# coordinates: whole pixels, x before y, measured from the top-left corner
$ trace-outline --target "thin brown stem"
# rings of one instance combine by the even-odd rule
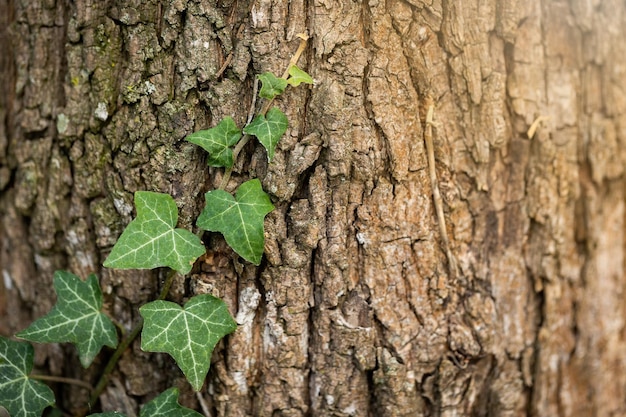
[[[250,140],[250,135],[245,134],[240,140],[235,147],[233,151],[233,165],[227,168],[220,184],[219,189],[224,190],[227,185],[232,173],[235,161],[236,161],[239,154],[243,148]],[[249,109],[246,125],[250,123],[254,117],[256,105],[258,86],[258,78],[255,78],[253,86],[253,95],[252,102]]]
[[[223,177],[219,187],[220,190],[224,190],[226,187],[230,179],[236,159],[243,148],[250,140],[250,135],[245,134],[240,140],[237,144],[233,150],[233,165],[226,170]]]
[[[204,415],[204,417],[211,417],[212,415],[208,405],[201,392],[196,392],[196,397],[200,405]]]
[[[94,405],[108,384],[111,374],[118,362],[124,352],[137,337],[141,331],[143,326],[143,318],[141,318],[136,325],[120,343],[108,362],[98,382],[92,392],[89,401],[89,407]],[[176,274],[176,270],[170,270],[167,275],[159,296],[156,300],[164,300],[168,294]]]
[[[257,97],[259,82],[259,78],[255,77],[253,85],[253,95],[250,107],[248,113],[246,121],[246,125],[251,123],[254,117],[255,113]]]
[[[299,47],[292,57],[287,67],[282,76],[283,80],[288,78],[291,67],[295,66],[306,47],[308,40],[308,35],[304,34],[298,34],[300,41]],[[269,109],[274,99],[271,99],[266,101],[259,114],[265,114]]]
[[[177,272],[176,270],[170,270],[167,275],[159,296],[156,300],[164,300],[167,296],[172,285]]]
[[[300,33],[296,35],[300,40],[299,46],[297,50],[292,57],[287,68],[283,74],[282,78],[286,79],[292,66],[296,65],[300,57],[306,48],[309,37],[306,33]]]
[[[84,381],[72,378],[63,377],[59,376],[46,375],[34,374],[30,374],[29,378],[37,380],[52,382],[57,382],[61,383],[74,385],[79,386],[88,390],[91,391],[94,389],[92,385]]]
[[[96,402],[108,384],[111,372],[114,370],[117,363],[125,351],[139,334],[143,326],[143,318],[140,319],[133,329],[129,332],[126,338],[121,341],[118,347],[109,360],[102,374],[89,399],[89,407],[92,407]]]
[[[432,129],[434,116],[434,105],[431,97],[427,97],[425,104],[427,111],[424,130],[424,140],[426,147],[429,172],[433,197],[439,228],[440,234],[448,262],[449,270],[452,279],[456,279],[458,275],[458,268],[456,260],[450,248],[450,243],[447,231],[443,207],[443,203],[440,192],[438,180],[436,172]]]
[[[215,77],[217,79],[219,79],[225,71],[232,61],[233,57],[233,53],[231,52],[227,57],[221,68],[218,71]]]

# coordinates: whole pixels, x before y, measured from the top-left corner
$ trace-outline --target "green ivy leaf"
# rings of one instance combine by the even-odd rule
[[[178,402],[179,392],[178,388],[170,388],[162,393],[144,406],[141,410],[140,417],[202,417],[201,414],[188,408],[180,406]]]
[[[13,341],[0,336],[0,406],[4,407],[12,417],[39,417],[45,408],[55,403],[54,395],[51,389],[43,383],[32,379],[28,376],[33,366],[34,349],[29,343]]]
[[[262,86],[259,92],[259,96],[266,99],[272,100],[277,96],[284,92],[284,91],[287,86],[287,80],[280,78],[276,77],[272,72],[266,72],[262,74],[256,76],[262,82]]]
[[[140,313],[145,320],[142,332],[141,347],[144,351],[155,352],[165,352],[172,356],[195,390],[199,391],[209,370],[212,351],[219,340],[226,335],[236,330],[237,326],[223,301],[208,294],[193,296],[183,307],[173,302],[157,300],[146,304],[140,308]]]
[[[173,198],[167,194],[144,191],[137,191],[134,198],[138,216],[126,228],[116,243],[112,251],[104,263],[104,267],[126,269],[151,269],[163,266],[167,266],[183,274],[188,273],[196,259],[205,253],[205,248],[199,238],[189,231],[175,227],[178,220],[178,210]]]
[[[287,83],[295,87],[299,86],[302,83],[313,84],[313,80],[311,76],[307,73],[295,65],[292,65],[289,69],[289,74],[291,76],[287,79]]]
[[[209,153],[208,165],[216,167],[231,167],[233,164],[233,153],[231,147],[235,145],[241,137],[241,131],[237,126],[231,117],[225,117],[218,125],[210,129],[198,131],[187,136],[185,139],[190,142],[200,146]]]
[[[222,190],[215,190],[205,193],[206,205],[196,224],[203,229],[216,232],[221,232],[230,246],[242,257],[252,263],[259,265],[264,251],[264,217],[274,209],[267,194],[263,190],[259,179],[253,179],[244,183],[238,188],[235,198],[230,194]]]
[[[248,125],[244,129],[245,133],[256,136],[266,149],[269,161],[273,158],[276,145],[287,129],[288,125],[288,120],[286,116],[282,111],[275,107],[273,107],[264,115],[259,115]]]
[[[115,326],[105,313],[101,312],[103,301],[98,279],[95,274],[90,275],[85,282],[75,275],[66,271],[56,271],[54,275],[54,287],[57,294],[57,303],[47,315],[36,320],[27,328],[16,335],[19,337],[36,343],[72,343],[77,346],[81,363],[85,368],[89,366],[104,345],[114,348],[117,346],[117,334]]]
[[[202,417],[201,414],[188,408],[182,406],[178,403],[179,391],[177,388],[170,388],[162,393],[146,404],[142,408],[139,415],[141,417]],[[125,415],[117,412],[108,412],[104,413],[92,414],[87,417],[126,417]]]

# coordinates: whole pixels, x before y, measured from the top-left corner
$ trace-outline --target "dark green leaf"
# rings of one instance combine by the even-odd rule
[[[235,145],[241,137],[241,131],[236,125],[231,117],[225,117],[218,125],[210,129],[198,131],[184,138],[190,142],[200,146],[209,153],[208,161],[208,165],[218,167],[231,167],[233,164],[233,155],[231,147]]]
[[[202,415],[188,408],[182,406],[178,403],[179,391],[177,388],[170,388],[143,406],[138,417],[202,417]],[[126,415],[116,412],[108,412],[104,413],[91,414],[87,417],[126,417]]]
[[[0,406],[4,407],[12,417],[40,417],[45,408],[54,404],[55,400],[52,390],[44,384],[29,377],[33,364],[34,349],[29,343],[13,341],[0,336]]]
[[[202,417],[201,414],[188,408],[180,406],[178,402],[179,392],[178,388],[170,388],[162,393],[144,406],[141,410],[140,417]]]
[[[263,98],[271,100],[282,93],[285,89],[287,85],[287,81],[285,79],[276,77],[275,75],[270,72],[266,72],[262,74],[256,76],[262,82],[262,86],[259,92],[259,96]]]
[[[244,128],[245,133],[256,136],[266,149],[269,161],[273,158],[276,145],[287,129],[288,125],[288,120],[285,114],[279,109],[274,107],[269,110],[266,115],[258,115],[249,125]]]
[[[18,337],[37,343],[72,343],[77,346],[81,363],[84,367],[88,367],[104,345],[114,348],[117,346],[117,333],[114,325],[105,313],[101,312],[103,301],[98,279],[94,274],[90,275],[85,283],[75,275],[65,271],[56,271],[54,277],[54,287],[57,294],[57,302],[53,309],[45,316],[36,320],[26,329],[18,333]]]
[[[140,308],[140,313],[145,321],[142,332],[141,345],[143,350],[151,352],[162,352],[169,353],[175,360],[193,387],[197,392],[201,389],[210,365],[211,355],[216,344],[221,338],[235,330],[237,326],[223,301],[208,294],[193,296],[182,308],[179,304],[167,301],[156,301],[148,303]]]
[[[137,210],[137,217],[127,226],[104,263],[104,267],[126,269],[151,269],[163,266],[167,266],[183,274],[188,273],[196,259],[206,252],[204,246],[198,237],[189,231],[175,227],[178,220],[178,211],[175,203],[171,195],[145,191],[137,191],[135,195],[135,203]]]
[[[243,258],[257,265],[260,263],[264,249],[264,217],[274,209],[267,194],[263,191],[259,179],[254,179],[244,183],[238,188],[235,198],[230,194],[222,190],[214,190],[205,194],[206,206],[197,221],[197,225],[203,229],[216,232],[221,232],[230,246]]]

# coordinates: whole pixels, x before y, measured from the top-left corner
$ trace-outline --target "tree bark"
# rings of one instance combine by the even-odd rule
[[[94,271],[100,277],[107,309],[126,329],[138,321],[137,307],[157,296],[165,271],[111,271],[100,266],[133,214],[133,192],[145,189],[173,194],[181,212],[179,225],[192,229],[204,203],[203,193],[219,186],[223,171],[206,167],[204,152],[182,138],[231,115],[241,127],[253,101],[254,75],[268,70],[281,75],[298,44],[297,33],[306,32],[313,38],[299,64],[315,78],[314,87],[290,89],[275,103],[287,114],[291,124],[270,164],[260,144],[248,144],[226,189],[231,190],[252,176],[259,177],[277,209],[266,218],[266,258],[259,268],[239,260],[218,234],[204,234],[207,252],[188,277],[178,277],[169,298],[177,302],[207,291],[224,299],[241,326],[218,346],[202,397],[216,416],[602,416],[626,414],[625,268],[626,232],[626,3],[617,1],[388,1],[162,0],[0,0],[0,266],[0,335],[12,335],[51,309],[55,299],[51,291],[53,271],[64,268],[83,277]],[[123,358],[101,401],[101,409],[130,413],[168,386],[182,388],[181,404],[200,410],[198,399],[168,355],[142,353],[137,341]],[[38,371],[95,381],[107,355],[84,372],[71,346],[36,346]],[[436,212],[424,139],[427,97],[434,98],[434,155],[452,256],[449,260]],[[79,388],[55,385],[59,405],[69,413],[84,405],[88,394]]]

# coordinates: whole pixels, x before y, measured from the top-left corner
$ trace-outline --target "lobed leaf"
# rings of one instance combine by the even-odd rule
[[[223,190],[215,190],[205,193],[206,206],[197,221],[197,225],[202,229],[215,232],[221,232],[232,249],[249,262],[259,265],[264,251],[264,217],[274,209],[267,194],[263,190],[259,179],[253,179],[242,184],[238,189],[235,197]]]
[[[256,76],[262,82],[262,86],[259,92],[259,96],[266,99],[272,100],[277,96],[283,93],[287,85],[287,80],[280,78],[276,77],[272,72],[266,72],[262,74]]]
[[[0,336],[0,406],[4,407],[12,417],[40,417],[45,408],[54,404],[55,400],[52,390],[44,384],[29,377],[33,364],[34,349],[31,344],[24,342],[17,342]]]
[[[245,133],[256,136],[266,149],[270,162],[274,155],[276,145],[287,129],[288,125],[288,120],[286,116],[282,111],[275,107],[273,107],[264,115],[259,115],[248,125],[244,129]]]
[[[175,227],[178,220],[178,211],[172,196],[165,194],[138,190],[135,194],[135,203],[137,211],[137,217],[127,226],[104,263],[104,267],[126,269],[151,269],[163,266],[167,266],[183,274],[188,273],[196,259],[206,252],[204,246],[198,237],[189,231]]]
[[[219,340],[226,335],[236,330],[237,326],[223,301],[208,294],[193,296],[183,307],[175,303],[161,300],[148,303],[140,308],[140,313],[145,321],[142,331],[141,348],[146,351],[153,352],[165,352],[172,356],[195,390],[199,391],[209,370],[212,351]]]
[[[179,391],[177,388],[170,388],[143,406],[138,417],[202,417],[201,414],[188,408],[182,406],[178,403]],[[87,417],[126,417],[125,415],[117,412],[108,412],[104,413],[91,414]]]
[[[313,84],[313,80],[311,76],[307,73],[295,65],[292,65],[289,69],[289,73],[290,77],[287,79],[287,83],[295,87],[299,86],[302,83]]]
[[[185,140],[200,146],[209,153],[208,161],[208,165],[216,167],[231,167],[233,164],[233,152],[231,147],[235,145],[241,137],[241,131],[237,126],[231,117],[225,117],[218,125],[210,129],[195,132],[187,136]]]
[[[179,391],[177,388],[170,388],[162,393],[144,406],[141,410],[140,417],[202,417],[201,414],[188,408],[182,406],[178,403]]]
[[[72,343],[77,346],[81,363],[85,368],[89,366],[104,345],[114,348],[117,346],[117,334],[115,326],[106,314],[101,311],[103,303],[97,275],[91,274],[84,283],[78,276],[66,271],[56,271],[54,275],[54,286],[57,296],[57,303],[47,315],[36,320],[27,328],[16,335],[19,337],[36,343]]]

